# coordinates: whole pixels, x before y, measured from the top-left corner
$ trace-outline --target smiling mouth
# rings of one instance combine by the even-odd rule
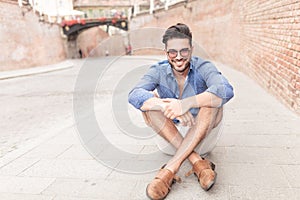
[[[173,62],[170,62],[171,65],[174,70],[180,73],[184,72],[189,66],[189,63],[184,64],[187,59],[182,58],[180,59],[175,59],[171,61]],[[175,64],[177,65],[174,65]]]
[[[182,59],[176,59],[172,61],[175,63],[176,63],[176,65],[180,66],[188,59],[180,58]]]

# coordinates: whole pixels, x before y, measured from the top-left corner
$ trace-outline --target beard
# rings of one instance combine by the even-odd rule
[[[174,62],[176,63],[176,60],[170,60],[173,61],[171,62],[169,62],[172,68],[173,69],[178,72],[180,73],[184,72],[188,67],[189,69],[190,63],[190,62],[185,63],[184,68],[182,69],[176,69],[176,68],[173,63],[171,63]],[[189,59],[182,59],[184,58],[180,59],[180,62],[182,60],[184,62],[188,60]]]

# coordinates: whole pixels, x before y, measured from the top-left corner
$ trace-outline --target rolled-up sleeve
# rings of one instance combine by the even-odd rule
[[[144,102],[153,97],[154,97],[154,95],[152,91],[157,87],[159,78],[159,74],[157,70],[156,65],[152,65],[154,66],[151,66],[147,73],[143,76],[135,87],[129,92],[128,99],[129,103],[133,105],[135,108],[140,109],[144,103]]]
[[[214,94],[222,99],[222,103],[221,106],[222,106],[230,100],[234,95],[233,88],[231,84],[228,81],[217,69],[213,64],[208,62],[202,67],[201,71],[203,72],[202,74],[207,86],[208,87],[206,91]]]

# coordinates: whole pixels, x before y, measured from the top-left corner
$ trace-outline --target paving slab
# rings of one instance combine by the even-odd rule
[[[0,193],[0,199],[7,200],[53,200],[54,198],[54,196],[42,195],[23,194],[17,193]]]
[[[16,193],[23,194],[39,194],[45,190],[49,185],[55,181],[55,178],[50,178],[30,177],[9,176],[5,176],[1,175],[0,178],[0,193],[12,193],[12,194]]]
[[[2,89],[0,98],[6,98],[2,106],[5,112],[0,117],[5,124],[1,126],[3,130],[17,137],[21,134],[35,133],[25,140],[14,149],[9,152],[4,149],[3,155],[0,159],[0,199],[38,199],[65,200],[122,199],[139,200],[146,199],[145,188],[155,175],[158,168],[164,164],[170,157],[162,153],[154,155],[158,150],[153,138],[147,139],[138,139],[128,133],[132,124],[144,130],[146,127],[139,112],[129,106],[117,113],[113,113],[111,103],[113,94],[117,91],[117,98],[121,101],[127,101],[127,93],[131,85],[125,85],[116,89],[118,80],[134,69],[134,65],[141,65],[143,58],[131,56],[119,59],[115,66],[106,71],[107,75],[100,80],[94,96],[94,111],[96,120],[101,130],[110,143],[101,140],[102,135],[98,133],[89,133],[92,129],[87,126],[86,131],[86,141],[83,140],[81,133],[77,128],[79,122],[74,120],[72,104],[74,88],[78,74],[83,65],[82,61],[73,61],[74,67],[63,70],[3,80],[0,83]],[[208,156],[216,165],[218,176],[215,186],[207,193],[202,190],[194,176],[185,177],[184,174],[192,168],[188,162],[184,162],[178,174],[184,181],[180,184],[176,183],[166,200],[197,199],[228,199],[232,200],[256,199],[260,200],[271,199],[287,199],[296,200],[300,199],[300,178],[299,174],[300,166],[300,117],[288,109],[277,100],[244,74],[225,65],[217,63],[218,67],[234,86],[236,96],[225,107],[224,124],[221,137],[215,149]],[[29,124],[23,123],[15,124],[4,115],[14,112],[11,117],[20,120],[29,116]],[[118,151],[111,148],[113,146],[132,154],[128,157],[119,158],[115,155]],[[145,168],[154,170],[138,174],[119,170],[128,168],[141,171]],[[89,64],[102,67],[103,59],[92,59]],[[18,110],[27,108],[17,106],[23,103],[31,107],[24,116]],[[130,117],[116,122],[116,114],[123,115],[127,113]],[[18,88],[19,84],[26,85],[28,91]],[[87,119],[92,113],[87,112],[81,119]],[[147,63],[156,62],[157,58],[147,59]],[[37,113],[34,107],[38,107],[41,113]],[[15,107],[6,109],[11,104]],[[104,160],[97,160],[97,155]]]

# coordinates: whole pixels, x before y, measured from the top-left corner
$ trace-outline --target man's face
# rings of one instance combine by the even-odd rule
[[[189,66],[189,62],[191,58],[192,52],[192,48],[189,43],[189,39],[185,39],[175,38],[167,41],[166,49],[165,51],[169,62],[174,70],[181,73],[185,71]]]

